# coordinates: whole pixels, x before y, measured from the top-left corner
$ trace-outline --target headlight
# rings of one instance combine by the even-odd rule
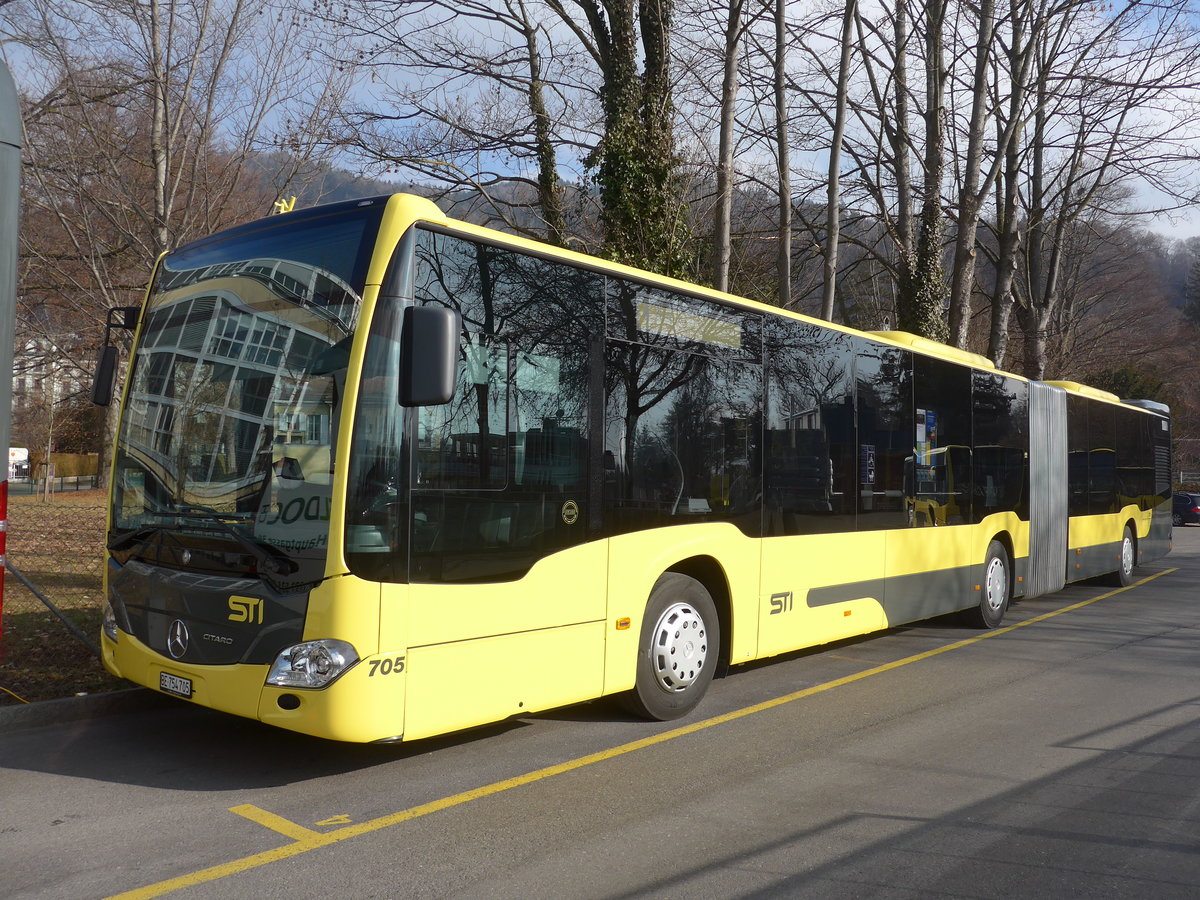
[[[272,666],[266,681],[269,685],[304,688],[324,688],[358,661],[359,657],[351,644],[339,640],[323,639],[295,645],[281,652]]]
[[[105,601],[103,608],[102,630],[105,636],[115,643],[118,638],[118,627],[114,609],[109,602]]]

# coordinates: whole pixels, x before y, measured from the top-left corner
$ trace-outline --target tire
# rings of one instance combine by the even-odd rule
[[[1005,547],[1000,541],[992,540],[989,545],[985,558],[983,580],[981,587],[981,596],[978,605],[964,612],[965,619],[972,626],[983,629],[992,629],[1000,626],[1012,596],[1012,565]]]
[[[720,628],[716,608],[709,593],[699,581],[679,573],[668,572],[659,578],[649,596],[641,629],[636,667],[635,688],[623,697],[625,707],[636,716],[664,722],[684,716],[700,702],[715,672],[720,648]]]
[[[1136,540],[1130,527],[1127,525],[1124,530],[1121,544],[1119,568],[1114,572],[1104,577],[1105,583],[1116,587],[1127,587],[1135,581],[1134,570],[1136,563]]]
[[[1172,518],[1172,522],[1173,526],[1177,527],[1181,527],[1184,525],[1182,515],[1177,513],[1173,513]]]

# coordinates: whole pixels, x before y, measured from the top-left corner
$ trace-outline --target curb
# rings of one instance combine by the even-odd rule
[[[117,691],[51,700],[37,701],[22,705],[0,706],[0,731],[6,732],[70,722],[89,720],[109,715],[142,711],[170,704],[172,698],[144,688],[132,688]]]

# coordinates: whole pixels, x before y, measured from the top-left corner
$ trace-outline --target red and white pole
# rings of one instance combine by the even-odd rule
[[[22,134],[19,103],[14,83],[5,62],[0,59],[0,447],[7,449],[10,443],[11,433],[12,381],[15,324],[19,209],[19,183]],[[3,586],[6,558],[8,467],[5,461],[0,483],[0,659],[4,653],[3,630]]]

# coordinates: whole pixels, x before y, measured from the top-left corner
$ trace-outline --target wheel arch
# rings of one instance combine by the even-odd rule
[[[1001,530],[992,535],[988,542],[995,541],[1001,543],[1008,555],[1010,564],[1015,567],[1016,562],[1015,543],[1012,534],[1007,530]]]
[[[713,557],[708,555],[697,555],[677,562],[668,567],[666,571],[679,573],[695,579],[703,585],[712,599],[717,611],[720,629],[720,644],[718,658],[717,677],[725,674],[729,665],[732,642],[732,600],[728,577],[723,566]]]

